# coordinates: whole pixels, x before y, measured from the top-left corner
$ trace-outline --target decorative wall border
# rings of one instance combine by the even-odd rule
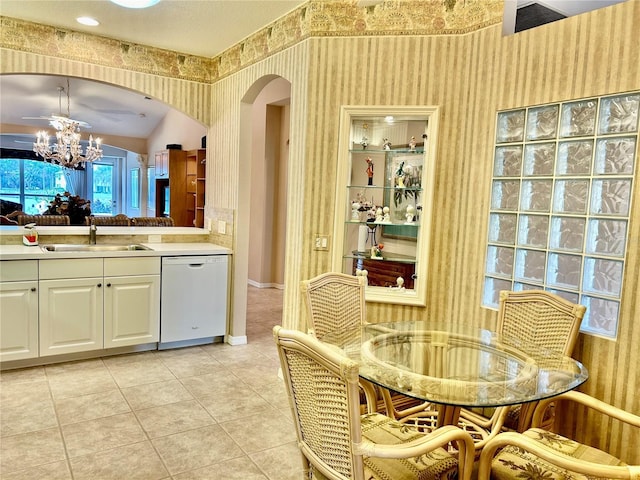
[[[192,81],[212,83],[310,37],[349,36],[461,35],[502,22],[503,0],[386,0],[374,7],[359,7],[356,0],[310,0],[306,3],[213,58],[190,55],[86,33],[0,16],[0,47],[15,50]]]

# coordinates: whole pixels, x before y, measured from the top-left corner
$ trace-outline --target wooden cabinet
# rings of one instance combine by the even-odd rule
[[[40,328],[40,356],[45,356],[103,349],[103,258],[91,258],[90,259],[40,260],[39,300],[40,308],[39,324]]]
[[[7,361],[34,358],[38,357],[38,297],[37,288],[38,268],[36,260],[16,260],[0,262],[0,361]]]
[[[187,221],[190,221],[194,227],[204,228],[204,211],[205,195],[206,173],[206,149],[196,149],[187,152],[186,161],[186,188],[187,196],[186,200],[187,208]]]
[[[155,257],[143,258],[104,258],[104,348],[135,345],[159,341],[160,309],[160,259]]]
[[[397,287],[397,278],[401,277],[404,281],[403,286],[407,289],[414,289],[415,263],[411,261],[404,262],[387,260],[383,261],[376,260],[365,257],[358,257],[353,260],[352,274],[355,275],[357,270],[367,270],[367,283],[369,286],[388,287]]]
[[[175,226],[191,226],[187,218],[186,191],[186,151],[174,149],[166,149],[155,153],[156,185],[156,216],[171,216],[174,220]],[[166,207],[166,202],[167,186],[169,195],[168,202],[168,210]]]

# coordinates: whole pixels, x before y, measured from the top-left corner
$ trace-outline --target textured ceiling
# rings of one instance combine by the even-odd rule
[[[304,0],[162,0],[154,6],[146,9],[129,9],[121,7],[107,0],[0,0],[0,15],[88,33],[199,56],[213,57],[302,4]],[[83,26],[75,20],[81,16],[90,16],[99,21],[100,25],[96,27]]]

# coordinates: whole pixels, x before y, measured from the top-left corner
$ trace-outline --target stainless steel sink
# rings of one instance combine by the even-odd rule
[[[150,248],[140,244],[116,245],[104,245],[60,244],[51,244],[49,245],[44,245],[41,247],[43,251],[48,252],[107,252],[151,250]]]

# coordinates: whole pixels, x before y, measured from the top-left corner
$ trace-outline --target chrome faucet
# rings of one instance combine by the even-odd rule
[[[94,219],[93,214],[90,218],[89,238],[89,242],[91,245],[95,245],[96,243],[97,228],[94,222]]]

